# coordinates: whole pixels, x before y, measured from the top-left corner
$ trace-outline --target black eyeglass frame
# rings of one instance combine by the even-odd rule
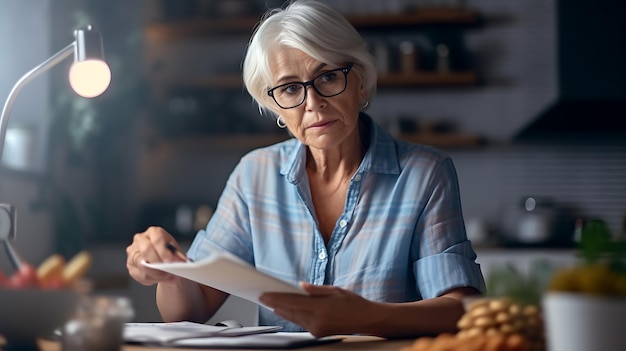
[[[312,86],[316,93],[324,97],[333,97],[342,94],[347,89],[348,79],[348,74],[355,64],[351,62],[344,67],[335,69],[322,73],[310,80],[305,82],[290,82],[273,87],[268,89],[267,94],[272,97],[272,98],[279,107],[283,109],[290,109],[295,108],[301,105],[306,101],[307,95],[307,87]],[[329,95],[326,95],[320,92],[314,84],[314,81],[323,76],[336,71],[341,71],[344,75],[345,81],[343,89],[337,93]],[[297,104],[293,106],[289,107],[283,107],[276,99],[274,95],[274,91],[279,88],[296,84],[303,86],[304,94],[302,100]]]

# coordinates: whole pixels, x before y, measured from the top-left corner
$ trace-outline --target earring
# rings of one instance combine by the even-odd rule
[[[278,116],[276,120],[276,123],[278,127],[282,129],[286,128],[287,124],[283,122],[285,121],[283,121],[281,116]]]
[[[363,110],[367,108],[369,105],[369,100],[366,100],[361,106],[361,107]]]

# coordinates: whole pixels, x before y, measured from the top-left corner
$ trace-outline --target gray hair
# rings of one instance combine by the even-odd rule
[[[327,5],[319,1],[309,0],[292,0],[283,8],[272,9],[267,11],[256,28],[248,45],[247,50],[243,63],[243,79],[246,88],[255,101],[259,104],[260,111],[272,112],[269,104],[274,104],[273,100],[267,95],[267,90],[272,82],[272,74],[269,63],[270,57],[273,52],[281,47],[285,47],[297,49],[319,61],[331,65],[342,65],[349,61],[355,64],[353,70],[361,77],[368,99],[372,97],[376,90],[377,73],[373,57],[368,51],[366,42],[345,17]]]

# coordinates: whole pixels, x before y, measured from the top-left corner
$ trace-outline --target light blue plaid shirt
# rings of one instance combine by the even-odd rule
[[[466,237],[456,173],[452,160],[442,152],[431,147],[396,140],[364,114],[360,117],[370,125],[370,145],[360,166],[352,178],[348,191],[344,211],[339,218],[327,246],[317,226],[306,171],[306,147],[295,139],[253,151],[243,157],[229,178],[215,212],[206,229],[199,231],[187,255],[197,261],[215,250],[226,250],[240,257],[262,271],[294,284],[302,280],[317,285],[334,285],[354,292],[369,300],[385,302],[405,302],[435,297],[455,287],[469,286],[485,292],[484,280],[473,249]],[[268,309],[260,308],[259,321],[260,325],[282,325],[285,331],[300,331],[300,327],[276,316]]]

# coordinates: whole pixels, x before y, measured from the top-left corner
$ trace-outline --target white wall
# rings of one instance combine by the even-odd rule
[[[3,107],[6,98],[14,85],[22,75],[41,63],[55,52],[50,46],[49,32],[50,28],[49,10],[52,0],[9,0],[2,2],[2,9],[0,13],[0,47],[2,51],[0,58],[0,99]],[[38,172],[45,171],[47,131],[49,108],[48,102],[49,90],[49,78],[45,73],[26,86],[18,96],[11,114],[8,128],[21,127],[32,128],[34,145],[31,145],[35,151],[26,169]]]
[[[426,119],[445,119],[456,123],[461,130],[487,136],[490,140],[507,141],[521,128],[557,98],[556,0],[499,1],[495,0],[467,0],[467,7],[477,11],[487,19],[483,27],[465,30],[466,44],[484,81],[483,86],[460,89],[419,90],[400,92],[390,92],[381,90],[371,105],[370,112],[379,119],[394,118],[401,114]]]
[[[49,11],[52,0],[8,0],[2,2],[0,13],[0,87],[0,100],[3,106],[8,95],[13,86],[21,76],[48,58],[54,52],[49,43]],[[14,172],[3,170],[0,173],[0,202],[14,205],[17,210],[17,237],[15,245],[28,262],[38,263],[50,254],[53,245],[51,218],[46,212],[33,210],[33,205],[38,199],[37,189],[38,175],[22,172]],[[26,86],[18,96],[9,123],[9,128],[21,126],[32,128],[34,134],[33,139],[36,152],[26,171],[45,172],[47,129],[49,113],[49,78],[44,74]],[[11,271],[3,251],[0,255],[0,266],[7,274]]]

